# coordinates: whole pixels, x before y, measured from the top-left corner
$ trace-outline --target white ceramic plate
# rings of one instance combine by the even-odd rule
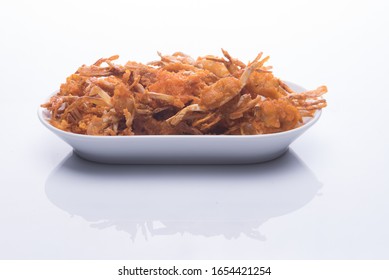
[[[38,115],[41,122],[50,130],[71,146],[80,157],[92,161],[104,163],[121,164],[224,164],[254,163],[275,159],[285,153],[292,142],[301,135],[317,121],[322,113],[319,109],[314,116],[304,121],[304,125],[289,131],[263,135],[246,135],[242,136],[228,135],[162,135],[140,136],[94,136],[75,134],[57,129],[49,123],[45,109],[39,108]],[[287,84],[294,90],[298,92],[305,91],[304,87],[288,82]]]

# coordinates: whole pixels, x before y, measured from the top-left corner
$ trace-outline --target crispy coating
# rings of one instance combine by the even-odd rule
[[[247,91],[250,92],[254,96],[261,95],[273,99],[277,99],[281,98],[286,95],[285,90],[281,86],[278,79],[274,77],[272,73],[254,72],[250,77],[246,86]]]
[[[269,57],[262,58],[262,52],[250,63],[246,64],[233,57],[226,51],[222,50],[224,57],[210,56],[200,57],[196,60],[180,51],[170,55],[159,54],[160,60],[145,64],[129,61],[124,65],[114,63],[118,56],[100,59],[90,66],[83,65],[62,84],[58,93],[50,98],[48,102],[41,105],[50,112],[52,125],[60,129],[78,134],[115,136],[120,135],[197,135],[212,134],[250,135],[274,133],[290,130],[303,124],[303,117],[312,117],[316,110],[326,107],[326,102],[322,95],[328,91],[325,86],[302,93],[296,93],[268,70],[272,67],[264,66]]]

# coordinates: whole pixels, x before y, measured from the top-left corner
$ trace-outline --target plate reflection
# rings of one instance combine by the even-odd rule
[[[269,219],[288,214],[304,206],[314,198],[321,186],[315,176],[290,149],[284,156],[271,162],[249,165],[106,165],[85,161],[73,153],[68,156],[52,171],[46,182],[46,193],[49,200],[56,206],[73,215],[83,217],[93,228],[102,229],[112,227],[128,233],[133,241],[140,232],[146,239],[159,235],[190,234],[208,237],[222,235],[229,240],[244,235],[254,239],[267,240],[260,232],[260,227]]]

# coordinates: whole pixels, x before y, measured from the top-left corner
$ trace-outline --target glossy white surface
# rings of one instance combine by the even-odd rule
[[[0,259],[214,259],[389,259],[389,152],[387,74],[389,39],[386,35],[389,22],[385,12],[389,9],[387,1],[338,1],[334,4],[305,1],[265,2],[240,1],[239,6],[234,2],[219,1],[191,4],[169,1],[139,1],[130,6],[123,1],[118,3],[67,1],[62,3],[13,1],[1,5],[0,14],[1,93],[0,200]],[[310,88],[324,84],[329,87],[328,104],[319,122],[294,143],[286,155],[274,161],[256,165],[226,166],[108,166],[84,161],[73,155],[70,147],[41,125],[36,116],[36,108],[42,100],[81,64],[94,62],[99,57],[119,53],[123,59],[147,61],[156,59],[155,50],[166,53],[181,50],[194,55],[217,52],[222,46],[238,57],[249,61],[261,50],[270,55],[276,75]],[[148,11],[149,22],[144,20],[145,14],[138,11]],[[161,10],[172,11],[167,18]],[[95,26],[86,33],[85,27]]]

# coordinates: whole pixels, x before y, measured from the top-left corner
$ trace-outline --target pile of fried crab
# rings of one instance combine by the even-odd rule
[[[226,51],[222,50],[224,58],[210,55],[195,59],[181,52],[177,52],[171,55],[163,55],[159,53],[160,59],[146,64],[130,61],[123,65],[114,63],[118,56],[100,59],[91,66],[83,65],[62,84],[58,93],[51,97],[49,101],[41,106],[50,114],[50,123],[59,129],[73,133],[91,135],[228,135],[252,135],[282,132],[301,126],[305,117],[312,117],[316,111],[326,106],[326,100],[321,96],[328,91],[324,85],[313,90],[298,93],[294,91],[285,83],[273,75],[270,67],[265,65],[269,58],[260,53],[253,61],[247,64],[233,57]]]

